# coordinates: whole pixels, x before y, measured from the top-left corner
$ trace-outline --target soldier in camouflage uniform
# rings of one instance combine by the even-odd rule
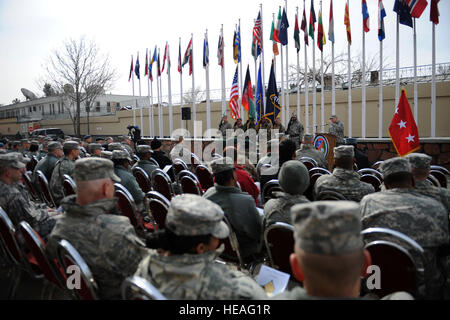
[[[233,128],[231,124],[232,123],[229,123],[227,119],[227,115],[225,114],[223,114],[221,122],[220,122],[218,130],[222,135],[225,139],[227,132],[225,131],[229,130],[232,130]]]
[[[317,199],[318,195],[323,191],[328,191],[328,190],[337,192],[343,195],[346,199],[358,202],[366,195],[375,192],[374,187],[370,184],[360,181],[360,175],[353,170],[354,158],[354,150],[353,146],[342,145],[334,148],[334,158],[335,168],[331,175],[323,175],[317,179],[314,188],[314,198]]]
[[[215,185],[207,190],[204,194],[203,197],[219,205],[225,213],[225,215],[230,223],[236,234],[244,261],[248,261],[254,259],[259,255],[262,247],[262,217],[257,211],[254,199],[248,194],[242,191],[236,186],[237,178],[232,159],[228,157],[211,161],[210,165],[215,181]]]
[[[282,119],[278,118],[276,120],[275,118],[275,123],[273,125],[273,129],[275,130],[279,130],[279,134],[280,133],[284,134],[286,130],[284,126],[282,125],[281,120]]]
[[[306,167],[300,162],[295,160],[291,160],[284,163],[281,168],[278,177],[282,192],[276,192],[273,194],[277,197],[269,200],[264,206],[264,220],[263,224],[265,229],[272,224],[278,222],[282,222],[292,224],[291,215],[291,208],[296,204],[306,203],[310,201],[302,193],[308,188],[310,181],[309,173]]]
[[[126,136],[121,135],[123,136],[118,136],[118,140],[121,144],[122,146],[130,155],[131,157],[134,153],[134,152],[131,146],[131,140]]]
[[[72,141],[74,141],[78,143],[79,151],[79,158],[83,158],[87,157],[87,150],[84,148],[80,138],[72,138]]]
[[[121,184],[129,191],[133,198],[136,205],[138,211],[144,211],[144,205],[143,201],[145,196],[138,184],[135,177],[131,174],[130,169],[131,158],[128,153],[124,150],[114,150],[112,153],[112,160],[114,163],[114,171],[117,176],[121,179]]]
[[[45,239],[55,225],[55,220],[51,217],[57,213],[53,210],[46,210],[46,208],[38,205],[31,201],[20,182],[26,166],[25,163],[30,160],[25,158],[19,153],[10,153],[0,155],[0,207],[6,212],[16,227],[22,221],[26,221]]]
[[[430,197],[422,195],[414,190],[414,181],[408,159],[397,157],[386,160],[381,164],[380,169],[384,178],[384,183],[387,190],[365,196],[361,202],[361,213],[363,228],[376,227],[389,228],[400,232],[411,238],[424,248],[427,261],[428,281],[429,288],[428,297],[433,299],[441,298],[441,290],[444,281],[441,270],[437,265],[436,254],[438,247],[449,244],[448,215],[442,204]]]
[[[116,204],[113,181],[121,182],[114,172],[111,160],[92,157],[76,160],[74,177],[77,187],[77,194],[64,198],[62,205],[64,213],[61,219],[59,219],[50,236],[46,249],[50,256],[56,257],[58,243],[61,239],[65,239],[71,243],[87,263],[99,288],[99,298],[104,299],[121,299],[120,287],[125,278],[134,274],[140,261],[146,256],[148,252],[143,241],[138,238],[133,227],[130,223],[128,218],[124,216],[109,214]]]
[[[52,173],[55,166],[57,162],[63,155],[63,146],[58,142],[53,142],[48,145],[48,153],[45,158],[41,159],[37,164],[33,171],[32,180],[33,184],[38,188],[37,177],[36,171],[40,170],[43,173],[47,180],[47,182],[51,180]]]
[[[221,208],[214,203],[199,196],[191,194],[183,194],[172,199],[166,219],[166,229],[159,231],[147,241],[147,245],[158,250],[152,250],[139,266],[136,275],[147,279],[165,296],[169,299],[208,300],[237,300],[260,299],[266,298],[265,292],[256,282],[239,271],[234,271],[225,264],[214,262],[223,251],[223,244],[218,250],[219,240],[228,237],[229,233],[228,227],[223,221],[224,214]]]
[[[105,158],[111,160],[112,160],[112,153],[113,152],[104,150],[102,151],[101,152],[101,158]]]
[[[437,187],[433,185],[426,180],[430,172],[431,157],[425,154],[417,153],[412,153],[406,156],[406,157],[410,163],[415,182],[415,191],[424,195],[429,196],[435,199],[443,204],[449,214],[450,212],[450,191],[449,189]]]
[[[21,146],[20,147],[20,151],[23,155],[28,157],[31,158],[27,155],[29,155],[30,141],[27,139],[21,139],[20,142]]]
[[[102,144],[94,143],[90,143],[88,146],[88,150],[91,156],[94,157],[101,157],[101,153],[103,149],[101,145]]]
[[[296,151],[296,159],[299,160],[303,157],[309,157],[315,160],[316,160],[317,163],[319,167],[324,168],[328,170],[329,166],[328,162],[325,158],[324,154],[315,148],[313,144],[314,138],[314,136],[310,134],[305,134],[303,138],[303,141],[300,147],[301,148]]]
[[[79,154],[79,146],[77,142],[73,141],[65,141],[63,147],[64,157],[57,162],[54,168],[51,178],[49,182],[49,188],[55,202],[58,207],[60,202],[64,196],[63,191],[63,187],[64,173],[72,177],[73,176],[75,159],[77,161]]]
[[[242,122],[242,118],[238,118],[233,126],[233,130],[236,131],[238,129],[242,129],[240,130],[245,131],[245,126]]]
[[[336,115],[332,115],[329,119],[330,119],[330,122],[329,133],[335,135],[337,138],[337,145],[344,144],[344,124],[339,120],[338,119]]]
[[[291,210],[293,223],[295,227],[294,237],[295,241],[295,252],[291,256],[290,262],[293,273],[298,280],[303,282],[303,288],[299,286],[290,291],[286,291],[274,297],[278,300],[293,299],[299,300],[308,299],[337,299],[360,298],[361,274],[365,273],[371,261],[370,254],[364,247],[363,239],[361,233],[361,227],[359,205],[351,201],[319,201],[311,203],[294,205]],[[395,294],[384,299],[414,299],[409,293],[404,292]]]
[[[287,131],[286,129],[286,134],[290,136],[288,137],[296,143],[296,148],[297,150],[300,146],[301,142],[303,138],[304,132],[304,126],[297,120],[297,116],[296,113],[292,113],[291,118],[288,124]]]
[[[124,150],[124,148],[122,144],[118,142],[115,142],[108,144],[108,151],[112,151],[111,152],[115,150]]]
[[[138,167],[144,170],[151,179],[151,175],[154,170],[159,168],[154,163],[149,161],[151,157],[151,152],[152,154],[151,147],[148,145],[140,145],[136,147],[137,151],[137,155],[140,159],[133,165],[132,170],[137,167]]]
[[[258,134],[262,133],[265,130],[267,133],[267,141],[271,140],[271,131],[273,127],[272,122],[265,117],[263,117],[258,123],[255,128],[255,129]]]

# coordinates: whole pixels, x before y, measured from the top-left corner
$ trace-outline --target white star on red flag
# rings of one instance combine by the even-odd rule
[[[401,128],[406,128],[406,125],[407,121],[400,120],[400,122],[396,124],[398,124],[401,130]]]

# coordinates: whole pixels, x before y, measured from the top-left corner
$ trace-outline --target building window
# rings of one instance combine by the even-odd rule
[[[96,106],[95,110],[96,112],[100,112],[100,106]]]
[[[98,101],[96,101],[96,107],[100,107],[100,102]]]
[[[111,112],[111,103],[109,102],[107,102],[107,106],[106,110],[107,112]]]
[[[37,111],[36,106],[31,107],[33,108],[33,112],[36,112]]]

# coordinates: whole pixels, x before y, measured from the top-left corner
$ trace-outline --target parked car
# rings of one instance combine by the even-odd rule
[[[43,128],[41,129],[36,129],[30,134],[30,138],[36,138],[40,135],[44,136],[48,136],[54,139],[59,138],[64,138],[64,132],[59,128]]]

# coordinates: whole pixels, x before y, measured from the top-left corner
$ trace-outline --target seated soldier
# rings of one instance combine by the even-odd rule
[[[305,134],[302,143],[300,147],[301,148],[296,151],[296,159],[301,161],[301,157],[309,157],[313,159],[317,162],[318,166],[328,170],[329,166],[327,161],[323,153],[315,148],[313,144],[314,138],[314,136],[310,134]]]
[[[39,170],[43,173],[47,180],[47,182],[51,180],[52,173],[55,166],[58,160],[58,159],[62,158],[63,154],[63,146],[58,142],[53,142],[48,144],[48,152],[46,156],[38,162],[36,166],[33,171],[32,182],[39,191],[38,187],[37,176],[36,172]]]
[[[369,252],[365,250],[361,232],[359,205],[351,201],[319,201],[311,203],[295,205],[292,209],[292,218],[295,229],[294,236],[295,240],[294,253],[291,254],[290,261],[292,270],[296,278],[303,282],[303,287],[297,287],[290,291],[286,291],[274,297],[276,299],[326,299],[333,298],[337,299],[360,298],[361,276],[366,274],[367,267],[371,265],[371,257]],[[396,293],[386,299],[412,299],[412,296],[406,293]]]
[[[23,188],[19,188],[19,184],[26,167],[25,163],[31,160],[25,158],[19,153],[0,154],[0,206],[7,214],[15,226],[18,226],[21,221],[25,221],[29,223],[31,227],[35,229],[45,240],[55,225],[55,211],[39,206],[29,199]]]
[[[121,182],[120,182],[129,192],[132,196],[135,203],[138,211],[143,212],[144,210],[144,193],[139,186],[137,182],[135,177],[131,174],[130,170],[131,158],[126,150],[114,150],[112,153],[112,160],[114,164],[114,171],[116,175],[120,178]]]
[[[422,195],[414,190],[414,181],[408,159],[397,157],[386,160],[381,164],[380,169],[383,175],[386,190],[365,196],[361,202],[361,215],[363,228],[375,227],[388,228],[401,232],[417,242],[425,251],[425,257],[427,261],[427,271],[430,276],[428,283],[430,289],[429,298],[436,299],[442,297],[442,287],[445,280],[440,269],[437,264],[437,254],[438,248],[449,243],[448,217],[445,209],[441,203],[430,197]]]
[[[90,143],[88,146],[88,148],[89,152],[92,157],[101,157],[101,152],[103,149],[101,145],[97,143]]]
[[[59,206],[60,202],[64,196],[63,191],[63,187],[64,173],[72,177],[73,176],[74,164],[75,160],[77,160],[79,155],[79,146],[77,142],[69,140],[63,143],[63,149],[64,157],[57,162],[53,170],[51,178],[49,182],[49,188],[52,194],[54,200],[57,206]]]
[[[134,274],[140,261],[145,257],[148,252],[143,242],[137,236],[127,217],[110,214],[117,201],[114,197],[114,181],[120,182],[119,178],[114,173],[111,160],[94,157],[76,160],[74,176],[77,187],[77,194],[64,198],[62,205],[64,213],[57,223],[50,236],[46,249],[50,256],[56,257],[58,242],[64,238],[72,244],[89,266],[99,287],[99,299],[121,299],[120,287],[125,278]]]
[[[415,182],[415,191],[426,196],[430,196],[443,204],[449,214],[450,212],[450,190],[446,188],[437,187],[428,182],[427,179],[430,173],[431,157],[425,154],[417,153],[411,153],[406,156],[411,166],[412,172]]]
[[[322,191],[335,191],[343,195],[346,199],[358,202],[366,195],[375,192],[374,187],[370,184],[360,181],[360,175],[352,169],[355,162],[353,146],[344,146],[334,147],[334,163],[336,167],[331,175],[323,175],[318,178],[314,186],[314,197],[317,198]]]
[[[231,158],[226,157],[212,161],[210,164],[213,174],[215,184],[204,193],[203,197],[219,205],[223,210],[237,237],[243,259],[247,262],[257,258],[261,250],[263,242],[262,239],[262,218],[257,209],[253,198],[248,194],[242,191],[236,186],[237,178],[234,165]]]
[[[156,160],[159,165],[160,169],[164,169],[166,166],[173,165],[172,160],[166,155],[164,151],[162,151],[162,142],[158,139],[155,137],[151,142],[150,146],[153,152],[152,157],[155,161]],[[175,174],[173,168],[167,172],[172,181],[175,181]]]
[[[310,201],[302,193],[308,188],[310,181],[309,173],[306,167],[300,162],[295,160],[291,160],[284,163],[281,168],[278,177],[282,192],[276,192],[273,194],[277,197],[265,203],[264,208],[264,221],[263,225],[265,229],[272,224],[278,222],[282,222],[292,224],[291,208],[296,204],[306,203]]]
[[[146,145],[140,145],[136,147],[137,153],[138,158],[139,156],[139,160],[133,165],[132,169],[136,168],[137,167],[142,168],[147,174],[150,179],[151,175],[154,170],[158,168],[154,163],[149,161],[151,157],[152,152],[150,146]]]
[[[266,296],[264,291],[256,282],[239,271],[234,271],[226,265],[214,261],[223,251],[223,245],[218,250],[219,240],[228,237],[229,233],[228,227],[223,221],[224,214],[221,208],[214,203],[199,196],[191,194],[183,194],[172,199],[166,219],[166,228],[150,235],[147,241],[147,246],[159,250],[151,250],[148,256],[139,265],[136,275],[147,279],[165,296],[169,299],[208,300],[229,300],[264,299]]]

